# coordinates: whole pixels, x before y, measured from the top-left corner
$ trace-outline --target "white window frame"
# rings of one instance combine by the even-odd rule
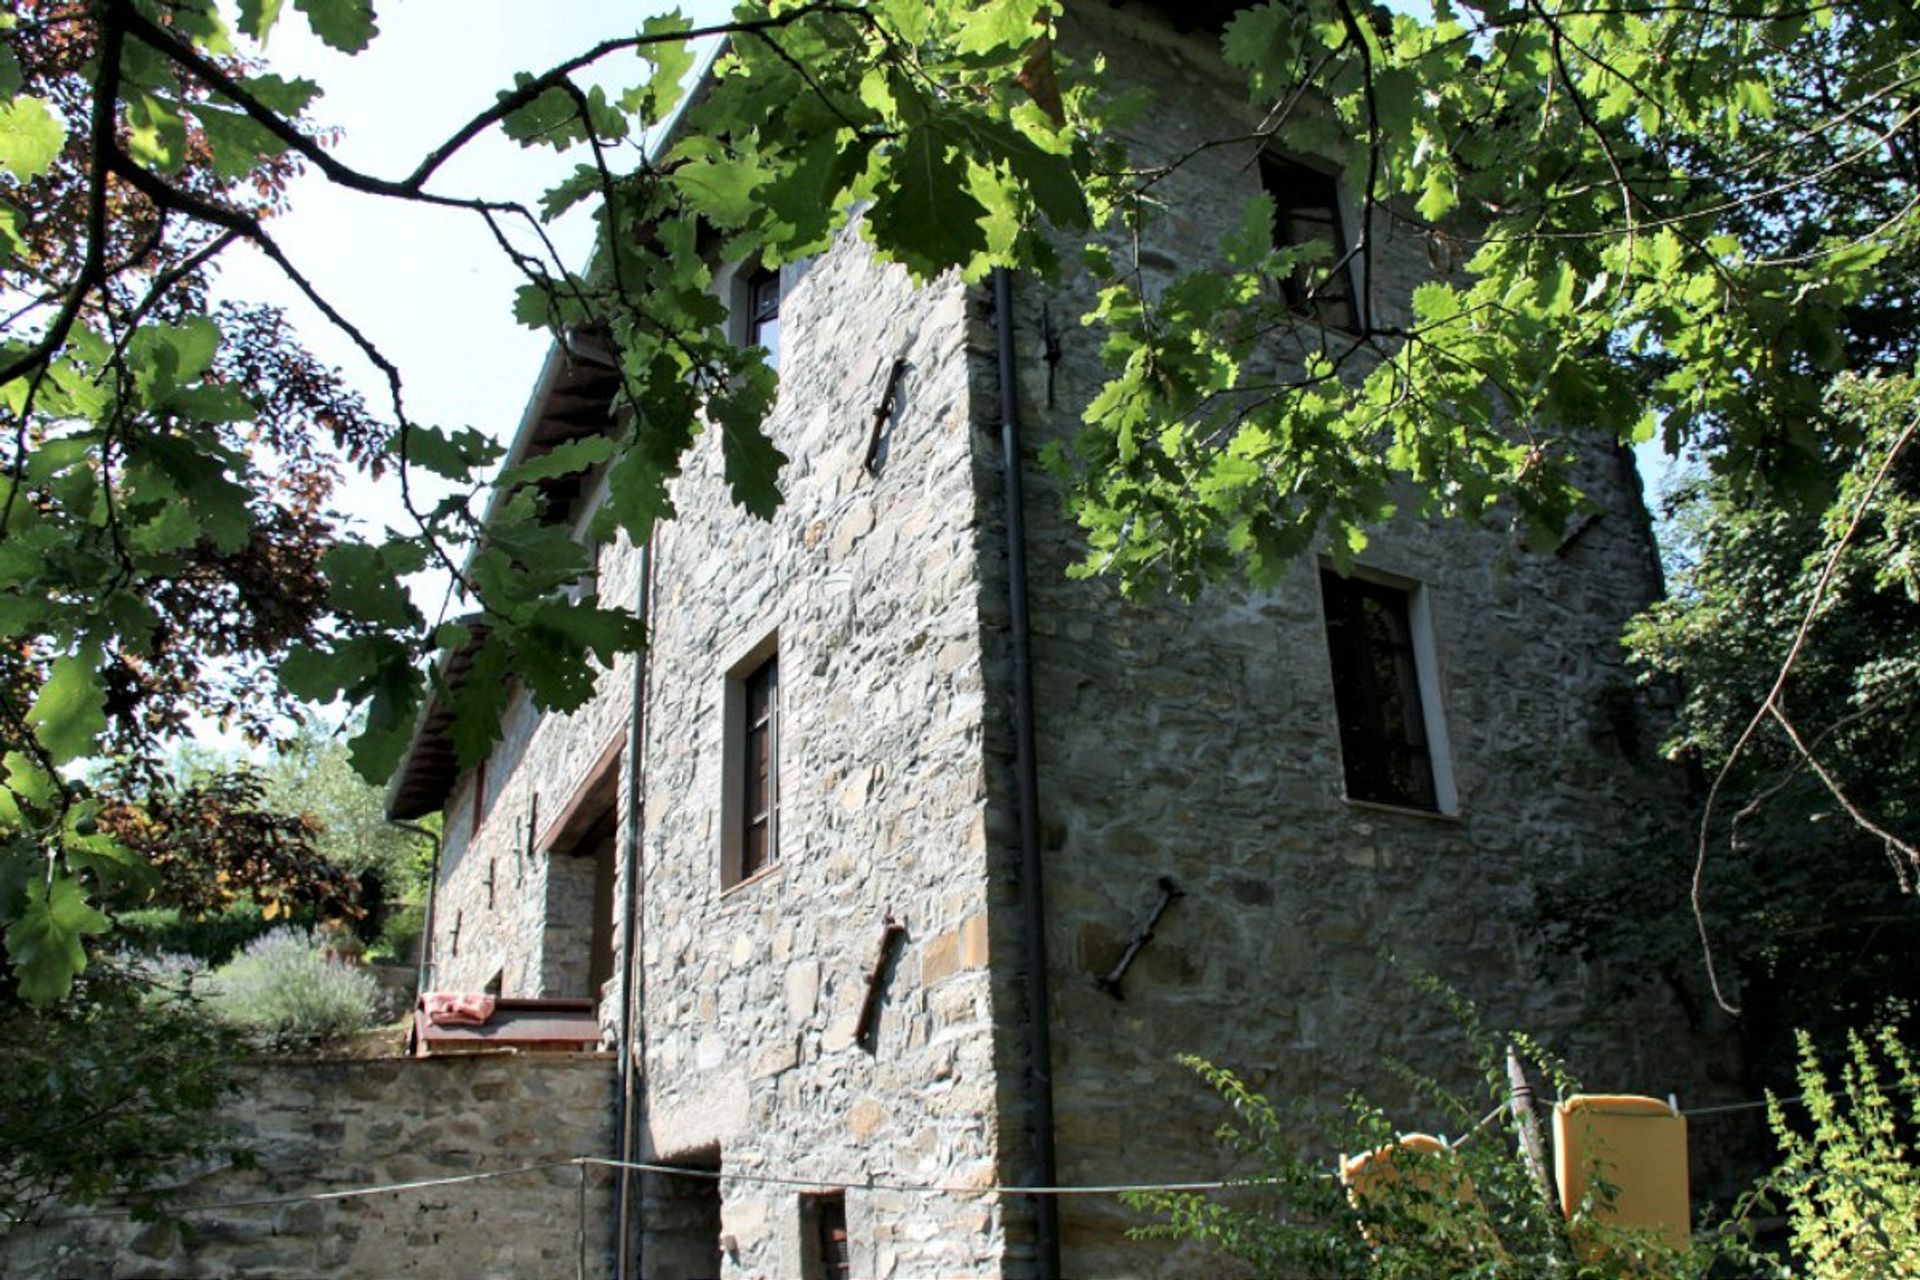
[[[1346,575],[1401,592],[1407,599],[1408,626],[1435,802],[1433,810],[1347,796],[1345,751],[1336,710],[1333,736],[1340,769],[1341,796],[1348,804],[1430,816],[1459,817],[1461,807],[1442,690],[1442,674],[1433,621],[1431,590],[1425,582],[1357,563],[1347,568]],[[1336,676],[1331,649],[1326,638],[1327,601],[1320,585],[1320,571],[1341,572],[1329,559],[1320,560],[1313,575],[1321,649],[1326,665],[1329,693],[1334,691]]]
[[[1300,322],[1338,333],[1362,334],[1370,327],[1372,308],[1368,292],[1369,283],[1366,271],[1365,227],[1348,192],[1342,167],[1310,155],[1269,147],[1261,154],[1259,178],[1262,192],[1270,194],[1263,166],[1271,161],[1311,170],[1331,179],[1334,185],[1335,211],[1340,236],[1346,243],[1347,252],[1344,267],[1353,290],[1352,301],[1355,328],[1351,331],[1323,323],[1312,315],[1300,312],[1293,313]]]

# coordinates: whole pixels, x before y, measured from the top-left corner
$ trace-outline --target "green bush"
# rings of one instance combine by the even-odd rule
[[[1595,1188],[1569,1224],[1523,1156],[1518,1123],[1507,1108],[1503,1053],[1494,1049],[1481,1054],[1488,1088],[1482,1100],[1455,1094],[1422,1077],[1408,1079],[1446,1117],[1449,1131],[1467,1136],[1433,1154],[1398,1152],[1392,1161],[1402,1176],[1375,1186],[1360,1201],[1335,1176],[1340,1154],[1380,1150],[1397,1141],[1400,1133],[1384,1112],[1356,1098],[1338,1116],[1276,1105],[1228,1071],[1195,1059],[1183,1059],[1209,1082],[1233,1110],[1233,1121],[1217,1130],[1225,1144],[1255,1160],[1259,1172],[1225,1193],[1135,1193],[1127,1201],[1162,1220],[1134,1229],[1137,1237],[1195,1240],[1237,1259],[1258,1277],[1338,1277],[1347,1280],[1529,1280],[1553,1275],[1590,1280],[1692,1280],[1709,1274],[1720,1242],[1710,1237],[1685,1250],[1669,1247],[1650,1234],[1608,1225],[1600,1212],[1612,1195],[1601,1170],[1589,1171]],[[1549,1076],[1557,1087],[1569,1085],[1559,1064],[1548,1061]],[[1541,1051],[1522,1039],[1537,1061]]]
[[[256,903],[239,901],[222,913],[196,919],[173,907],[157,907],[121,912],[115,918],[116,935],[131,950],[151,954],[173,954],[193,957],[215,967],[226,963],[248,943],[273,928],[275,922],[265,919]]]
[[[152,1188],[173,1173],[179,1161],[214,1158],[228,1149],[220,1103],[239,1087],[229,1068],[236,1035],[203,1015],[172,963],[146,969],[102,960],[77,981],[70,998],[45,1009],[32,1008],[0,990],[0,1219],[34,1220],[47,1210],[126,1198],[137,1217],[165,1215],[165,1193]]]
[[[1849,1049],[1836,1090],[1807,1034],[1800,1034],[1798,1079],[1807,1122],[1794,1125],[1783,1102],[1770,1099],[1769,1120],[1784,1159],[1754,1199],[1783,1203],[1790,1225],[1795,1276],[1808,1280],[1915,1280],[1920,1277],[1920,1165],[1910,1144],[1920,1132],[1920,1066],[1890,1026],[1876,1033],[1876,1047],[1857,1034],[1849,1034]]]
[[[1239,1260],[1257,1277],[1336,1276],[1353,1280],[1527,1280],[1548,1275],[1583,1280],[1684,1280],[1712,1276],[1768,1277],[1772,1280],[1920,1280],[1920,1165],[1912,1145],[1920,1131],[1920,1066],[1891,1026],[1867,1040],[1855,1034],[1835,1086],[1806,1035],[1800,1036],[1799,1099],[1770,1100],[1770,1120],[1783,1157],[1775,1170],[1741,1198],[1729,1220],[1697,1228],[1687,1251],[1672,1249],[1649,1235],[1606,1226],[1598,1213],[1615,1193],[1603,1167],[1588,1170],[1589,1195],[1568,1223],[1534,1178],[1510,1112],[1501,1038],[1489,1036],[1467,1004],[1454,1000],[1487,1083],[1483,1101],[1460,1097],[1411,1072],[1402,1073],[1463,1140],[1436,1154],[1397,1160],[1408,1176],[1356,1203],[1333,1176],[1338,1152],[1372,1151],[1398,1138],[1385,1113],[1356,1098],[1339,1118],[1277,1106],[1228,1071],[1195,1059],[1185,1060],[1215,1088],[1234,1115],[1217,1133],[1233,1149],[1251,1158],[1258,1172],[1223,1193],[1136,1193],[1127,1200],[1159,1220],[1134,1229],[1135,1236],[1197,1241]],[[1791,1231],[1785,1257],[1754,1246],[1748,1224],[1768,1213],[1783,1214]],[[1559,1091],[1578,1091],[1573,1080],[1524,1036],[1514,1036]],[[1476,1124],[1476,1107],[1492,1107]]]
[[[209,1004],[222,1020],[276,1047],[306,1046],[337,1039],[370,1026],[375,1018],[376,986],[374,979],[359,967],[325,959],[316,940],[309,933],[281,927],[251,942],[239,956],[213,973],[209,983]]]

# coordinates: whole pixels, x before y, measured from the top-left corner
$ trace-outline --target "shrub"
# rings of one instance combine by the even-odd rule
[[[224,1150],[227,1138],[218,1103],[239,1088],[229,1069],[235,1035],[206,1017],[180,987],[154,985],[167,975],[101,961],[76,982],[70,999],[36,1010],[0,991],[0,1219],[34,1220],[50,1207],[128,1198],[137,1217],[165,1215],[164,1193],[150,1190],[183,1160],[207,1159]]]
[[[425,921],[424,902],[406,902],[389,914],[384,928],[368,953],[375,959],[391,962],[410,963],[416,959]]]
[[[1790,1225],[1796,1275],[1807,1280],[1852,1280],[1856,1277],[1914,1280],[1920,1277],[1920,1167],[1910,1143],[1920,1131],[1920,1066],[1889,1026],[1876,1035],[1878,1051],[1858,1034],[1850,1034],[1848,1059],[1842,1066],[1837,1091],[1806,1033],[1799,1034],[1798,1078],[1808,1124],[1795,1127],[1781,1101],[1770,1098],[1769,1121],[1784,1158],[1756,1199],[1783,1201]]]
[[[1596,1214],[1610,1194],[1602,1177],[1589,1179],[1599,1189],[1568,1224],[1522,1155],[1517,1122],[1505,1106],[1504,1060],[1488,1053],[1486,1098],[1476,1102],[1418,1077],[1410,1080],[1465,1138],[1432,1154],[1401,1150],[1393,1159],[1401,1175],[1375,1184],[1360,1201],[1333,1177],[1339,1152],[1376,1151],[1397,1141],[1398,1132],[1385,1113],[1357,1098],[1339,1116],[1276,1105],[1225,1070],[1193,1058],[1183,1059],[1213,1086],[1235,1115],[1217,1134],[1230,1147],[1257,1160],[1259,1172],[1228,1193],[1139,1193],[1126,1197],[1133,1207],[1155,1212],[1162,1220],[1133,1230],[1136,1237],[1199,1240],[1240,1261],[1259,1277],[1336,1276],[1351,1280],[1434,1280],[1474,1276],[1477,1280],[1527,1280],[1556,1275],[1592,1280],[1691,1280],[1709,1273],[1719,1242],[1710,1238],[1686,1250],[1670,1248],[1648,1234],[1608,1225]],[[1549,1075],[1564,1085],[1558,1065],[1549,1063]]]
[[[212,974],[209,995],[212,1008],[224,1020],[277,1047],[290,1047],[334,1040],[371,1025],[375,1017],[376,985],[372,977],[360,968],[323,959],[318,942],[308,933],[281,927],[251,942],[239,956]]]
[[[194,957],[216,967],[230,960],[244,945],[273,928],[275,922],[265,919],[256,903],[241,902],[218,914],[195,918],[173,907],[155,907],[119,912],[114,921],[118,936],[131,950],[153,953],[175,953]]]
[[[1257,1276],[1337,1276],[1363,1280],[1425,1280],[1442,1277],[1513,1280],[1555,1275],[1590,1280],[1678,1280],[1722,1275],[1807,1280],[1920,1280],[1920,1165],[1912,1145],[1920,1131],[1920,1065],[1891,1026],[1867,1040],[1854,1034],[1836,1086],[1804,1033],[1800,1036],[1799,1099],[1769,1099],[1770,1121],[1783,1158],[1724,1222],[1698,1229],[1688,1250],[1674,1250],[1647,1234],[1606,1227],[1594,1215],[1613,1194],[1603,1166],[1589,1171],[1590,1194],[1569,1225],[1541,1192],[1517,1142],[1500,1051],[1466,1004],[1451,1000],[1476,1050],[1493,1110],[1475,1125],[1475,1104],[1407,1071],[1405,1075],[1468,1141],[1405,1161],[1406,1176],[1356,1204],[1331,1176],[1335,1151],[1373,1151],[1396,1138],[1385,1114],[1356,1098],[1342,1120],[1278,1107],[1225,1069],[1187,1058],[1234,1112],[1218,1136],[1258,1164],[1258,1173],[1226,1193],[1130,1194],[1129,1203],[1159,1216],[1133,1235],[1199,1241],[1242,1261]],[[1757,1209],[1783,1213],[1791,1231],[1787,1259],[1755,1247],[1750,1236]],[[1572,1091],[1575,1083],[1524,1036],[1515,1036],[1559,1089]]]

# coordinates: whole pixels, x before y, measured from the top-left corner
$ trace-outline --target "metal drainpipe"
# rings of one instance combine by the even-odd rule
[[[430,829],[410,822],[387,819],[388,826],[431,840],[432,847],[430,866],[429,893],[424,914],[420,955],[416,976],[416,997],[429,993],[435,974],[433,956],[437,894],[442,845],[441,837]]]
[[[650,631],[647,648],[636,654],[627,752],[629,772],[629,816],[625,846],[626,889],[623,926],[622,1015],[619,1054],[620,1093],[617,1122],[616,1157],[619,1161],[614,1250],[616,1280],[627,1280],[638,1273],[641,1260],[639,1244],[633,1233],[633,1170],[625,1167],[634,1160],[637,1121],[634,1059],[644,1004],[644,983],[637,979],[641,961],[637,951],[644,823],[642,758],[645,744],[645,717],[652,652]],[[651,541],[643,547],[637,604],[642,621],[651,629],[650,607],[654,569],[654,548]]]
[[[1021,925],[1027,1030],[1029,1110],[1037,1185],[1051,1187],[1057,1183],[1042,865],[1039,844],[1038,793],[1025,551],[1024,492],[1019,447],[1018,397],[1015,376],[1011,275],[1004,267],[993,270],[1001,425],[1016,750],[1015,764],[1020,852]],[[1040,1280],[1059,1280],[1060,1266],[1057,1202],[1050,1194],[1032,1197],[1036,1223],[1036,1258]]]

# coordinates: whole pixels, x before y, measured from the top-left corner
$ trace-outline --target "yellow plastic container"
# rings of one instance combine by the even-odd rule
[[[1594,1177],[1615,1189],[1610,1203],[1598,1198],[1588,1211],[1593,1220],[1610,1226],[1649,1231],[1671,1247],[1686,1248],[1690,1238],[1690,1197],[1686,1119],[1664,1100],[1635,1096],[1576,1095],[1555,1105],[1554,1113],[1555,1164],[1563,1212],[1571,1219],[1587,1194]]]

